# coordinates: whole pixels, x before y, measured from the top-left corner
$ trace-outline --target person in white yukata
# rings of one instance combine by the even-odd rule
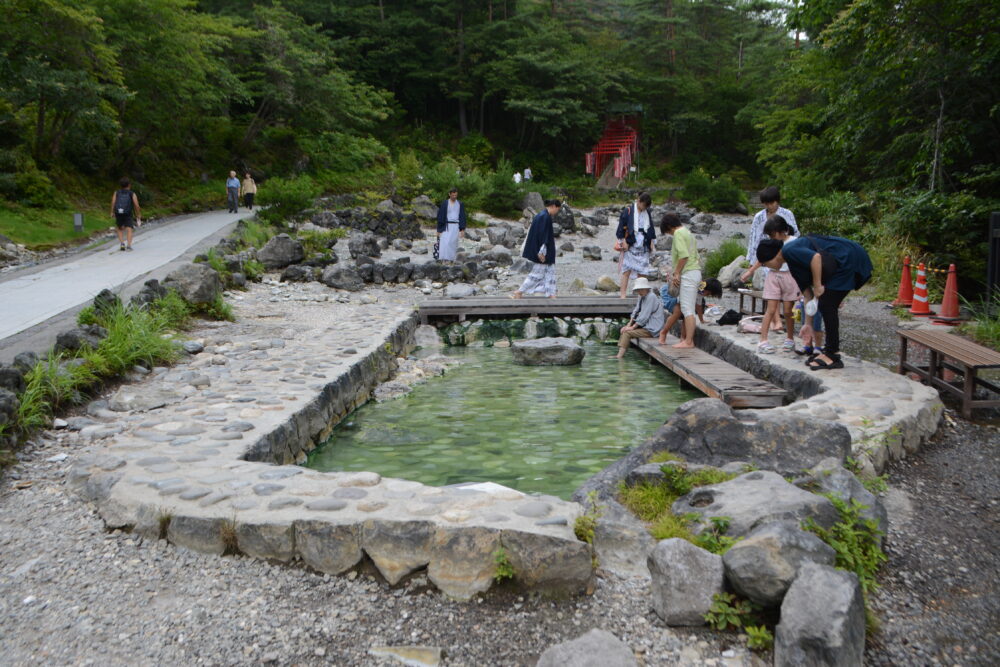
[[[649,274],[653,271],[650,266],[650,257],[656,235],[650,219],[651,195],[642,192],[633,203],[622,210],[616,232],[616,236],[622,249],[621,262],[620,298],[626,298],[628,283],[631,276],[638,278],[644,274]]]
[[[455,261],[457,257],[459,239],[464,236],[467,220],[464,203],[458,200],[458,188],[452,188],[449,192],[449,198],[440,204],[437,215],[438,259],[445,261]]]
[[[533,262],[534,266],[518,290],[512,294],[511,298],[519,299],[525,294],[540,293],[550,298],[555,298],[557,289],[554,263],[556,254],[553,220],[553,216],[558,213],[562,205],[560,200],[551,199],[544,202],[546,209],[535,216],[528,231],[521,256]]]

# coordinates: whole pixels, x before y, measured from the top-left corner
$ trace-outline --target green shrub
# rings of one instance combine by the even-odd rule
[[[298,240],[302,243],[307,257],[325,254],[329,251],[330,247],[339,240],[346,237],[348,232],[343,228],[334,228],[336,229],[312,230],[300,231],[297,235]]]
[[[96,310],[93,305],[87,305],[77,314],[77,324],[81,326],[96,324],[98,322]]]
[[[262,248],[267,242],[275,234],[275,230],[269,225],[256,221],[247,221],[245,220],[238,223],[236,234],[241,244],[247,248]]]
[[[746,203],[746,195],[733,178],[725,174],[714,178],[704,169],[699,167],[691,172],[685,177],[682,194],[683,198],[689,201],[691,205],[700,210],[721,211],[728,212],[736,210],[737,205]]]
[[[823,528],[810,518],[803,521],[803,527],[814,533],[835,550],[836,554],[835,567],[853,572],[857,575],[865,595],[877,588],[875,576],[879,568],[886,560],[886,556],[879,546],[877,541],[881,533],[875,520],[864,518],[861,513],[865,506],[852,499],[849,504],[833,494],[824,494],[833,504],[840,516],[839,521],[828,529]]]
[[[160,324],[164,330],[182,330],[187,328],[192,314],[192,308],[179,294],[176,290],[170,289],[164,297],[153,302],[150,307],[150,311],[155,314]]]
[[[494,560],[495,566],[494,581],[501,582],[507,579],[513,579],[515,575],[515,571],[513,566],[510,562],[505,549],[501,545],[494,553]]]
[[[252,282],[258,282],[262,280],[265,272],[265,267],[260,261],[253,259],[249,259],[244,261],[242,266],[243,272],[247,279]]]
[[[719,247],[706,254],[703,265],[704,277],[717,277],[720,271],[741,255],[745,255],[746,249],[745,245],[738,239],[730,238],[722,242]]]
[[[760,610],[759,606],[732,593],[723,592],[715,594],[710,609],[704,616],[705,620],[713,629],[721,631],[731,628],[737,630],[743,628],[751,621],[756,619],[756,615]]]
[[[513,167],[509,161],[502,159],[498,164],[496,170],[492,172],[485,178],[484,189],[481,201],[481,208],[492,215],[503,216],[511,216],[517,212],[522,194],[520,187],[513,180]]]
[[[216,320],[225,321],[235,321],[235,315],[230,304],[226,301],[222,295],[218,294],[210,304],[199,304],[196,308],[196,312]]]
[[[976,302],[965,301],[965,305],[971,312],[973,320],[961,326],[961,331],[971,336],[978,342],[995,350],[1000,350],[1000,291],[996,290],[986,297],[982,297]]]
[[[282,222],[293,218],[312,205],[313,201],[319,194],[320,190],[311,177],[303,175],[293,178],[271,178],[266,183],[266,187],[262,187],[259,192],[259,200],[262,207],[258,214],[261,219],[272,224]]]
[[[127,307],[119,304],[111,308],[102,320],[102,325],[108,330],[108,336],[101,341],[95,351],[99,357],[103,359],[103,364],[100,370],[102,375],[122,375],[129,371],[136,365],[141,364],[148,368],[161,363],[173,361],[178,354],[178,343],[171,337],[165,337],[165,322],[155,313],[144,309]]]

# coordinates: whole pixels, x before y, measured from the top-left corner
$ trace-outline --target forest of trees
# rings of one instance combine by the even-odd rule
[[[649,182],[680,182],[696,167],[752,189],[773,181],[816,227],[856,235],[898,254],[902,248],[929,252],[938,263],[957,259],[980,274],[985,250],[985,214],[1000,205],[1000,36],[1000,5],[969,0],[795,0],[452,0],[5,0],[0,7],[0,197],[6,210],[59,206],[126,173],[136,179],[143,197],[154,198],[232,169],[251,169],[262,178],[307,174],[325,189],[384,186],[387,178],[450,160],[487,172],[510,160],[551,181],[581,177],[583,153],[596,141],[608,111],[622,105],[643,106],[641,174]]]

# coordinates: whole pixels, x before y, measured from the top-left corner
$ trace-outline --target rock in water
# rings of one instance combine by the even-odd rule
[[[542,338],[533,340],[523,340],[512,342],[511,349],[516,364],[531,366],[556,365],[575,365],[580,363],[586,354],[584,348],[568,338]]]
[[[604,292],[619,292],[619,283],[614,280],[611,276],[605,275],[601,275],[598,279],[595,285],[596,290]]]
[[[810,562],[833,566],[836,556],[835,550],[813,534],[800,529],[795,522],[783,521],[764,525],[731,547],[723,556],[727,579],[739,593],[764,606],[778,606],[804,563]]]
[[[776,626],[774,652],[774,666],[779,667],[809,665],[819,667],[851,667],[863,664],[865,637],[865,614],[861,588],[856,574],[813,563],[805,563],[789,589],[781,607],[781,622]]]
[[[638,663],[630,648],[610,632],[594,628],[576,639],[551,646],[540,656],[536,667],[563,667],[571,665],[575,667],[638,667]]]
[[[704,616],[710,609],[714,595],[723,591],[724,571],[722,558],[679,538],[671,538],[659,542],[647,559],[652,580],[651,591],[653,609],[668,626],[697,626],[705,624]]]

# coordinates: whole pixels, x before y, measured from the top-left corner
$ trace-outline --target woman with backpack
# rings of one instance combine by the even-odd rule
[[[141,226],[141,210],[136,195],[131,189],[130,179],[123,177],[120,181],[120,189],[113,194],[111,200],[111,216],[116,222],[116,232],[120,245],[120,251],[132,251],[134,228],[137,222]]]
[[[807,363],[811,370],[827,370],[845,368],[839,352],[839,307],[850,291],[859,289],[870,279],[872,272],[872,263],[865,249],[854,241],[834,236],[806,235],[786,243],[776,238],[764,238],[757,247],[757,259],[765,267],[776,269],[786,262],[792,275],[807,301],[806,314],[810,314],[808,302],[816,298],[818,310],[822,315],[826,333],[824,352],[812,358]]]

